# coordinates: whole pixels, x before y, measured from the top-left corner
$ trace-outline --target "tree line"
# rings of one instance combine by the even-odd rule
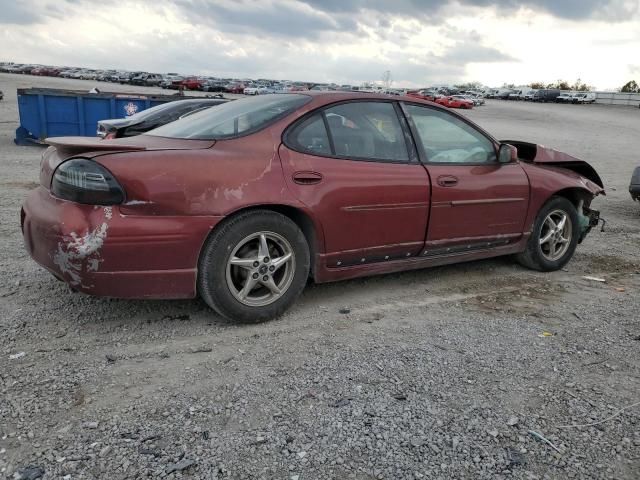
[[[560,80],[551,83],[537,82],[531,82],[528,86],[533,89],[555,89],[577,91],[590,91],[594,88],[585,83],[581,79],[577,79],[572,85],[568,81]],[[631,80],[621,87],[620,91],[624,93],[640,93],[640,85],[635,80]],[[482,90],[483,88],[482,83],[473,81],[453,86],[459,90]],[[505,83],[502,88],[518,88],[513,84],[509,84]]]

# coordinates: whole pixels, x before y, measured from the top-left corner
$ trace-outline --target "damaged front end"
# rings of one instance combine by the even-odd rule
[[[577,210],[579,222],[580,232],[578,243],[581,243],[593,227],[597,227],[600,222],[602,222],[602,231],[604,231],[605,220],[600,217],[600,212],[585,206],[584,201],[580,200]]]
[[[528,163],[564,168],[572,171],[578,174],[599,188],[595,189],[594,194],[605,194],[603,182],[597,172],[588,162],[581,160],[566,153],[538,144],[520,141],[505,140],[500,143],[507,143],[517,148],[518,159]]]
[[[569,185],[558,186],[559,189],[568,188],[573,192],[572,199],[577,209],[580,230],[579,243],[581,243],[589,232],[601,222],[603,231],[605,222],[600,216],[600,212],[591,208],[591,202],[597,195],[606,195],[602,180],[594,168],[587,162],[560,151],[542,145],[520,141],[506,140],[501,143],[507,143],[517,148],[518,159],[527,164],[531,164],[542,167],[547,167],[565,172],[567,176],[571,176]]]

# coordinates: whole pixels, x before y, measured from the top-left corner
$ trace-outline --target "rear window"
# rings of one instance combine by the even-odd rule
[[[207,109],[158,128],[146,133],[150,135],[173,138],[207,140],[214,140],[232,138],[252,133],[269,125],[290,113],[311,100],[310,96],[298,94],[272,94],[228,102],[213,109]]]

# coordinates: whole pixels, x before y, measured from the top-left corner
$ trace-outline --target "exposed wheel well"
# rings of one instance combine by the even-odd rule
[[[581,188],[574,187],[568,188],[558,191],[553,195],[567,198],[578,209],[581,199],[583,202],[583,206],[588,207],[593,199],[593,194],[587,190]]]
[[[317,252],[319,252],[319,239],[317,235],[316,228],[313,222],[309,216],[298,208],[287,205],[273,204],[266,204],[264,205],[255,205],[237,210],[227,216],[225,220],[232,218],[239,214],[254,210],[267,210],[277,212],[287,217],[295,223],[302,231],[309,247],[309,251],[311,260],[310,265],[310,274],[312,278],[315,276],[315,257]],[[215,229],[219,228],[219,223],[209,234],[206,238],[209,238]],[[206,240],[202,244],[206,244]]]

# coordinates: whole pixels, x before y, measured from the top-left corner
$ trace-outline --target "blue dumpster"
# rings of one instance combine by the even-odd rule
[[[125,117],[159,104],[179,99],[194,98],[175,95],[151,95],[111,92],[89,93],[85,91],[78,91],[58,89],[29,88],[17,90],[20,126],[16,131],[15,144],[26,145],[41,141],[47,137],[64,136],[96,136],[97,122],[105,119]]]

